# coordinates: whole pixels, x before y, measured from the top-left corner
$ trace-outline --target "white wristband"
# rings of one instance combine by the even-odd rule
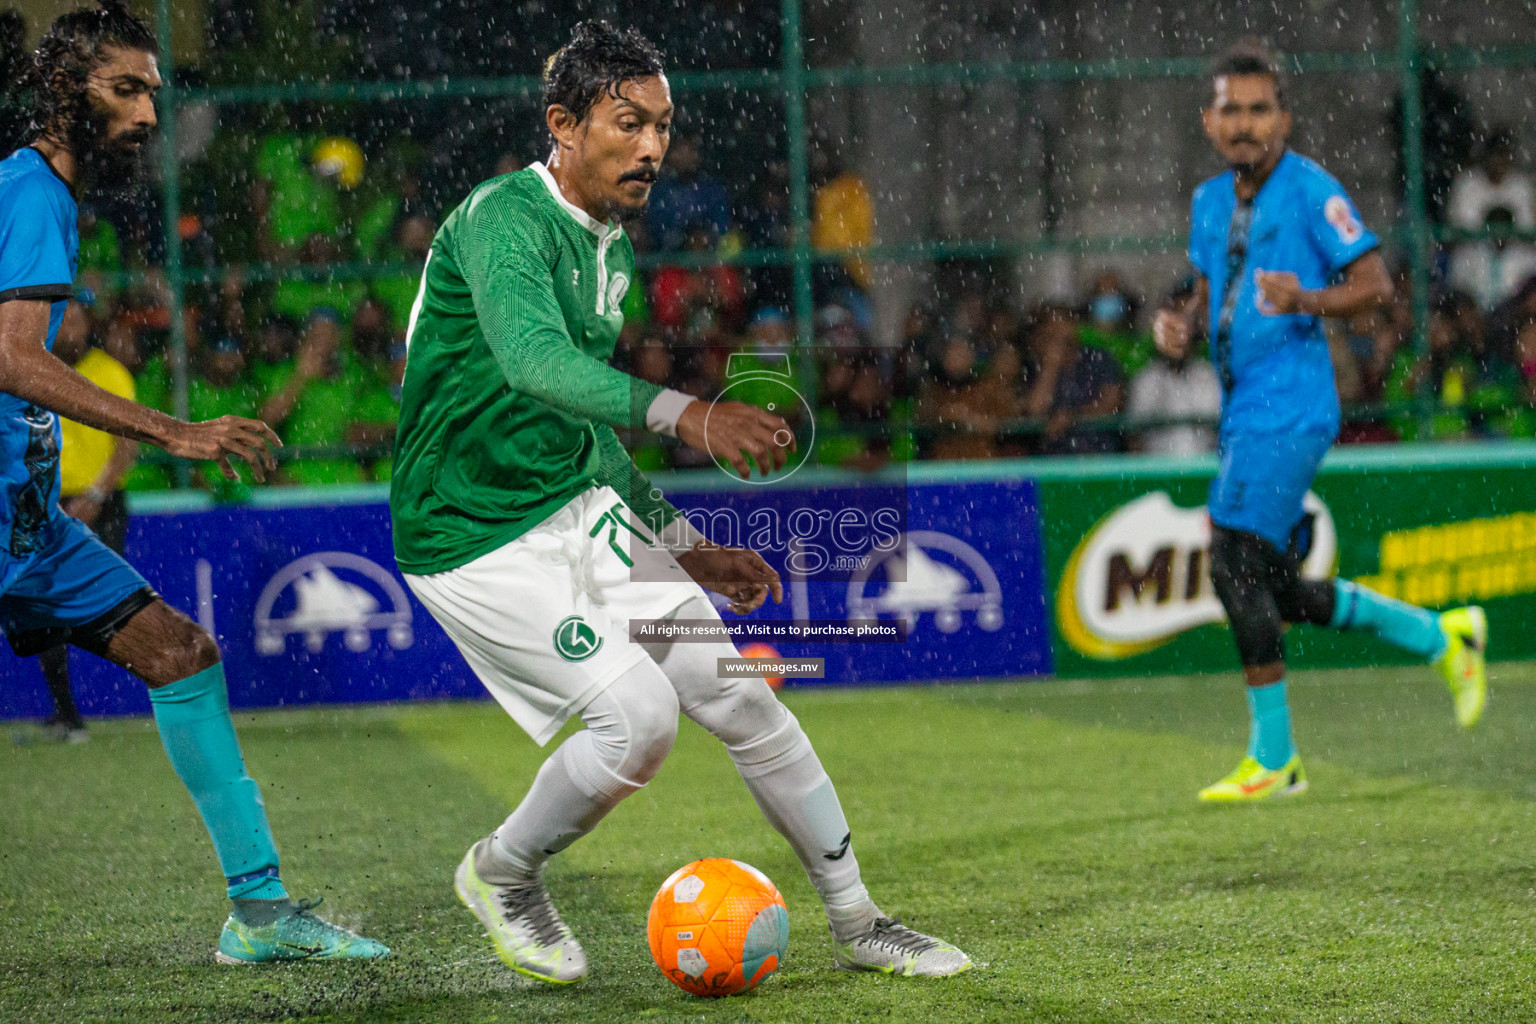
[[[657,537],[658,545],[676,554],[691,550],[706,538],[695,528],[685,515],[680,513],[660,531]]]
[[[646,413],[646,429],[656,433],[673,437],[677,436],[677,424],[684,410],[696,400],[694,396],[670,389],[666,389],[659,393],[649,406]]]

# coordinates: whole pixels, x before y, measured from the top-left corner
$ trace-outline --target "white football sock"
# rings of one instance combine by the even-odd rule
[[[652,660],[646,659],[620,677],[579,712],[587,728],[570,737],[542,765],[527,795],[497,831],[476,847],[475,870],[483,880],[495,886],[537,880],[547,859],[593,829],[624,797],[644,786],[658,771],[674,741],[678,722],[678,703],[671,685]]]
[[[861,881],[858,861],[851,848],[850,831],[833,786],[802,727],[760,677],[718,678],[717,659],[738,656],[732,644],[674,643],[646,645],[678,692],[683,712],[724,743],[743,780],[767,819],[789,842],[826,906],[835,934],[841,942],[865,933],[879,912]],[[701,599],[687,604],[675,614],[680,618],[715,618],[713,607]]]
[[[879,913],[862,882],[858,862],[851,846],[851,833],[833,785],[797,719],[773,697],[773,703],[783,714],[779,730],[741,744],[725,744],[740,774],[766,818],[788,840],[824,902],[834,933],[841,942],[865,933]],[[709,704],[686,712],[702,725],[698,712],[708,715]],[[772,695],[765,681],[756,680],[763,690]]]

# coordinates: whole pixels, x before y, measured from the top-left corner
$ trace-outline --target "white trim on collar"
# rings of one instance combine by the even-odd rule
[[[583,227],[596,236],[602,238],[610,234],[613,229],[608,225],[598,221],[583,210],[565,198],[547,166],[542,161],[536,161],[529,165],[538,175],[559,205]]]

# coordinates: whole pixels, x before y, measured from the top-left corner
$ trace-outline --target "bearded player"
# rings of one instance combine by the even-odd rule
[[[119,665],[147,683],[156,725],[168,757],[189,791],[211,836],[233,906],[215,953],[221,963],[245,964],[292,959],[382,957],[388,948],[325,922],[288,898],[259,789],[247,773],[228,710],[226,683],[217,643],[206,631],[160,599],[139,574],[85,525],[59,509],[59,414],[89,427],[160,447],[182,458],[216,460],[232,479],[231,456],[247,460],[259,480],[275,467],[269,446],[280,443],[265,423],[231,416],[187,424],[95,386],[50,353],[71,293],[78,252],[76,192],[88,182],[111,188],[132,180],[140,151],[156,125],[153,97],[160,86],[154,37],[119,1],[59,16],[39,44],[28,86],[35,106],[29,144],[0,163],[0,629],[17,654],[26,657],[68,642]]]
[[[866,893],[836,792],[803,730],[761,677],[717,679],[717,659],[736,655],[729,642],[637,645],[627,635],[628,620],[718,619],[701,585],[724,595],[741,615],[782,594],[778,576],[754,551],[711,546],[650,486],[622,449],[613,428],[649,428],[731,462],[742,475],[783,466],[793,437],[784,421],[748,404],[708,404],[638,380],[607,365],[622,325],[622,299],[634,276],[633,250],[618,221],[642,212],[666,151],[673,108],[660,54],[638,33],[587,21],[546,66],[543,96],[552,147],[549,162],[482,183],[446,220],[434,239],[408,329],[408,352],[391,500],[396,556],[408,582],[503,708],[542,746],[574,715],[586,725],[547,758],[524,799],[500,827],[469,849],[455,875],[457,893],[484,925],[501,959],[523,974],[551,983],[572,983],[587,974],[587,956],[550,901],[542,879],[543,866],[656,774],[674,742],[680,710],[722,741],[763,813],[791,844],[826,906],[838,966],[915,975],[950,975],[972,966],[964,952],[887,918]]]
[[[1229,619],[1245,676],[1251,715],[1248,754],[1231,774],[1198,793],[1203,801],[1252,801],[1301,792],[1308,783],[1290,728],[1282,637],[1285,622],[1365,630],[1434,664],[1448,681],[1458,724],[1470,728],[1481,715],[1485,699],[1486,618],[1479,607],[1455,609],[1438,616],[1344,580],[1308,581],[1298,575],[1311,543],[1312,518],[1303,512],[1303,499],[1339,427],[1340,407],[1322,317],[1349,317],[1390,299],[1393,288],[1377,243],[1339,183],[1315,162],[1286,148],[1291,121],[1277,64],[1256,40],[1235,45],[1213,68],[1213,95],[1203,114],[1204,129],[1230,170],[1202,184],[1193,195],[1189,255],[1196,270],[1196,291],[1184,309],[1160,312],[1154,326],[1156,345],[1173,359],[1188,354],[1194,317],[1207,315],[1214,363],[1223,385],[1219,470],[1210,490],[1211,578]]]

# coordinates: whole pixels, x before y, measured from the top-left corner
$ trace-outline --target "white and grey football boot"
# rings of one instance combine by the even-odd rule
[[[551,984],[570,984],[583,978],[588,972],[588,963],[583,949],[554,907],[541,881],[503,886],[489,884],[480,878],[475,869],[475,847],[471,847],[455,873],[455,889],[460,899],[482,923],[500,959],[520,974]]]
[[[902,976],[947,977],[969,970],[973,965],[969,957],[954,945],[916,931],[902,924],[899,920],[882,916],[875,919],[867,932],[849,942],[839,942],[833,937],[834,961],[842,969],[875,971]]]

